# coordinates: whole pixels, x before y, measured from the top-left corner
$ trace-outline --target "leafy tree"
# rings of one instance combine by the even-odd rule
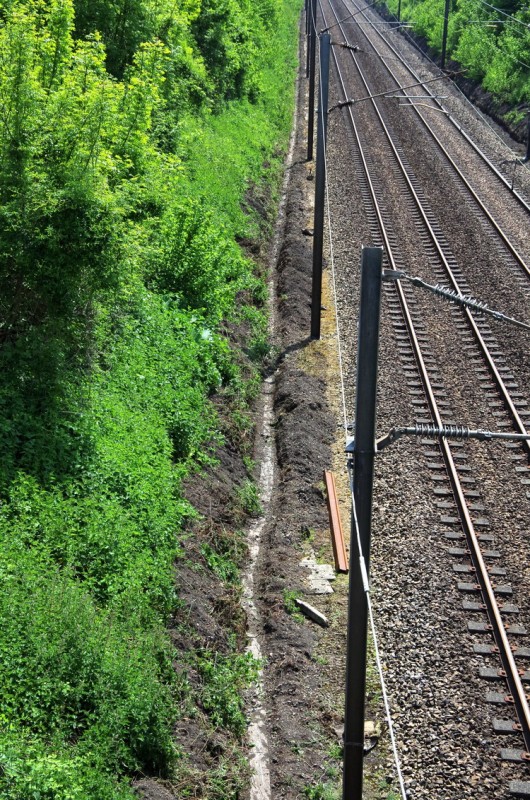
[[[255,67],[257,48],[256,41],[252,33],[252,21],[258,22],[257,18],[244,13],[238,0],[202,0],[200,16],[192,23],[192,31],[215,87],[216,96],[220,99],[233,99],[247,95],[254,99],[259,89]]]

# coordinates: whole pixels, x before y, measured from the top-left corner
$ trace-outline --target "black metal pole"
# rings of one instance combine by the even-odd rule
[[[367,576],[369,572],[373,479],[374,463],[378,349],[382,270],[382,247],[368,247],[362,249],[362,267],[358,346],[354,468],[354,500],[360,541]],[[343,800],[362,800],[364,727],[368,608],[359,558],[355,518],[352,512],[352,521],[350,553],[349,607],[348,612],[344,746]]]
[[[311,297],[311,339],[320,339],[321,317],[322,270],[326,169],[325,149],[327,138],[327,125],[329,82],[329,69],[331,38],[330,33],[325,33],[320,36],[320,56],[319,105],[317,115],[317,142],[313,242],[312,296]]]
[[[398,0],[397,19],[399,23],[401,20],[401,0]]]
[[[310,4],[310,16],[309,61],[309,92],[308,115],[308,140],[307,161],[312,160],[313,156],[314,122],[315,68],[316,62],[316,0],[309,0]]]
[[[526,155],[523,161],[525,163],[527,163],[530,159],[530,111],[528,112],[527,125],[527,146]]]
[[[441,64],[441,68],[444,69],[446,60],[447,44],[448,24],[451,0],[445,0],[444,18],[443,31],[442,41]]]

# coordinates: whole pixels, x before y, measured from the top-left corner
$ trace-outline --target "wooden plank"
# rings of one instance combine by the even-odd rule
[[[331,535],[335,564],[335,568],[337,572],[348,573],[348,560],[345,545],[343,531],[339,511],[334,476],[331,471],[324,470],[324,480],[326,488],[327,498],[327,503],[330,525]]]

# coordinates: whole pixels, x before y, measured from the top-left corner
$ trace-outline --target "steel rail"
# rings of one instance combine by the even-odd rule
[[[465,294],[461,289],[446,256],[443,246],[440,242],[434,230],[405,165],[399,153],[381,113],[375,98],[371,103],[393,154],[397,165],[405,181],[416,208],[422,219],[424,225],[453,289],[459,294]],[[463,313],[481,350],[488,368],[494,379],[506,408],[518,433],[527,433],[526,427],[521,418],[486,343],[483,338],[476,321],[470,309],[462,308]],[[370,89],[355,53],[349,50],[344,50],[345,58],[349,55],[355,65],[366,91],[370,95]],[[530,445],[527,441],[521,444],[528,457],[530,457]],[[353,113],[349,106],[350,118],[353,122]],[[332,9],[335,16],[337,15],[330,3]],[[338,25],[343,33],[342,25]],[[346,93],[344,85],[342,90]]]
[[[445,109],[439,99],[427,89],[430,98],[446,116],[446,117],[485,164],[490,169],[509,191],[510,193],[525,210],[530,214],[530,206],[523,196],[518,193],[512,186],[509,181],[464,129],[451,113]],[[414,70],[405,60],[403,56],[392,44],[385,36],[384,33],[374,28],[376,34],[392,52],[394,56],[409,73],[409,74],[418,80],[421,80]],[[354,0],[349,0],[355,8],[359,10],[354,13],[360,13],[367,19],[369,18],[364,12],[371,7],[369,5],[359,9]],[[373,43],[365,32],[361,31],[367,40],[374,47]],[[407,40],[417,49],[417,45],[407,35]],[[345,6],[346,6],[346,0],[342,0]],[[420,55],[423,55],[420,50]]]
[[[416,115],[458,177],[486,217],[495,231],[526,276],[530,279],[530,268],[525,261],[501,226],[493,216],[445,147],[424,116],[412,102],[409,106],[414,109]],[[428,95],[451,120],[468,142],[472,143],[469,137],[451,117],[450,113],[438,101],[426,85],[431,81],[422,81],[415,72],[401,59],[402,66],[424,87]],[[477,153],[482,157],[489,168],[493,170],[496,176],[504,182],[509,188],[509,184],[493,165],[478,148],[474,147]],[[400,89],[405,88],[400,86],[397,79],[388,65],[382,59],[382,64],[391,78]],[[368,35],[364,30],[360,29],[363,36],[377,54],[373,43]],[[398,55],[398,51],[381,35],[380,37],[391,50]],[[521,199],[524,208],[530,215],[530,207]]]
[[[526,749],[530,752],[530,709],[527,697],[514,657],[502,616],[481,550],[479,541],[467,505],[450,444],[446,439],[442,439],[440,445],[449,478],[453,491],[463,529],[466,535],[474,568],[498,649],[508,686],[521,727]],[[431,414],[437,425],[442,425],[442,419],[406,297],[400,281],[396,281],[396,289],[406,326],[413,349],[417,367],[424,389]],[[379,229],[385,243],[386,255],[393,269],[397,268],[395,257],[383,220],[383,215],[367,165],[367,160],[358,133],[351,107],[346,107],[363,167]],[[333,59],[343,96],[347,98],[346,87],[336,53],[333,50]],[[321,0],[319,0],[322,16],[325,18]]]

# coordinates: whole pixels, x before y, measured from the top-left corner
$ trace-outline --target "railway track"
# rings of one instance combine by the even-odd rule
[[[530,798],[530,784],[525,764],[530,754],[530,710],[524,684],[530,679],[526,666],[530,650],[520,644],[527,632],[518,619],[519,608],[501,558],[508,557],[505,542],[499,547],[489,521],[489,497],[481,482],[480,458],[475,451],[468,453],[464,443],[425,437],[422,443],[434,486],[435,503],[440,512],[440,535],[444,537],[463,598],[462,607],[468,617],[467,630],[474,637],[473,654],[487,659],[478,671],[483,678],[493,683],[485,698],[499,709],[493,721],[494,730],[509,737],[501,753],[505,761],[520,762],[520,775],[510,780],[509,793]],[[464,383],[472,401],[481,406],[485,427],[525,433],[529,425],[526,371],[522,369],[517,377],[499,345],[499,331],[469,309],[440,310],[450,321],[442,343],[433,334],[439,325],[440,301],[418,296],[409,283],[398,280],[384,286],[387,306],[394,330],[416,426],[462,425],[463,419],[454,415],[469,412],[469,403],[452,401],[463,370],[469,372]],[[374,243],[384,246],[388,268],[410,273],[410,264],[421,266],[423,277],[448,285],[461,295],[471,293],[468,272],[455,256],[451,242],[411,164],[402,140],[396,135],[388,108],[375,98],[342,108],[348,123],[356,177]],[[380,93],[381,83],[367,77],[355,51],[333,49],[333,61],[341,101]],[[493,227],[503,246],[506,271],[516,276],[519,295],[527,297],[530,273],[523,257],[475,191],[471,191],[475,214],[486,214],[480,225]],[[528,467],[529,448],[527,443],[500,447],[503,469],[510,469],[523,499],[527,497],[530,474]],[[334,26],[348,42],[356,23],[340,24],[346,5],[320,2],[323,27]],[[430,127],[421,119],[422,130],[435,139],[438,157],[469,192],[470,184]],[[499,659],[496,666],[490,666],[492,657]],[[516,200],[524,214],[524,203]],[[465,366],[453,362],[463,360]]]
[[[354,0],[344,0],[342,4],[346,15],[350,13],[363,20],[366,26],[357,28],[355,35],[360,44],[358,48],[369,47],[362,51],[367,55],[373,55],[379,58],[390,80],[395,83],[396,87],[418,83],[405,92],[409,96],[430,102],[417,105],[411,103],[409,110],[414,113],[425,127],[434,134],[434,129],[443,132],[449,126],[458,133],[458,138],[465,147],[456,148],[454,158],[465,158],[465,168],[469,172],[471,157],[475,179],[480,186],[481,179],[497,181],[504,191],[508,189],[512,199],[514,208],[518,206],[526,213],[530,212],[528,189],[519,191],[514,186],[513,165],[524,170],[523,175],[530,177],[530,171],[509,154],[509,158],[499,161],[498,154],[488,156],[467,132],[459,120],[439,97],[439,92],[443,90],[443,83],[436,83],[433,91],[433,84],[424,82],[426,78],[425,70],[420,71],[413,69],[387,35],[376,25],[371,25],[376,15],[370,6],[363,7]],[[445,74],[435,66],[433,74],[439,76]],[[505,174],[501,171],[503,167],[510,167],[512,174]],[[439,142],[441,152],[446,155],[445,147]],[[392,70],[384,59],[391,59]],[[432,113],[433,110],[441,112],[442,116]],[[447,154],[449,163],[453,161],[451,155]],[[455,165],[456,171],[463,172]],[[467,181],[462,174],[460,179]]]
[[[527,258],[519,251],[518,246],[513,240],[513,235],[520,230],[522,234],[519,238],[521,248],[528,245],[524,233],[529,221],[530,207],[521,195],[511,191],[508,182],[450,114],[440,118],[430,113],[432,120],[428,120],[429,112],[411,102],[405,113],[411,113],[437,148],[437,160],[445,172],[452,172],[468,195],[469,208],[476,206],[483,219],[487,220],[497,240],[502,242],[521,274],[520,288],[530,296],[530,269]],[[377,55],[382,68],[380,76],[369,85],[363,80],[364,90],[369,94],[385,91],[389,95],[394,89],[401,94],[401,85],[411,86],[406,92],[407,96],[429,96],[437,108],[443,109],[429,83],[421,85],[422,77],[415,71],[406,67],[397,50],[388,43],[379,31],[359,27],[353,34],[347,28],[354,28],[354,22],[338,26],[347,44],[355,47],[361,39],[365,47],[361,54],[354,52],[349,53],[361,76],[363,75],[362,56],[370,54]],[[372,40],[376,35],[392,55],[393,63],[399,58],[400,75],[394,72],[381,55],[381,48],[377,49]],[[453,152],[441,140],[450,124],[465,144],[464,148],[454,146],[455,138],[451,140]],[[489,194],[487,203],[481,196],[481,187],[492,182],[499,184],[497,191]],[[510,219],[515,222],[509,234],[504,229],[499,218]],[[384,102],[388,109],[388,97],[376,103],[381,115],[385,116]],[[420,151],[421,147],[408,147],[407,154],[409,158]],[[341,2],[345,14],[353,4]],[[437,85],[443,91],[443,80]],[[353,5],[356,12],[361,10],[359,6]],[[472,169],[473,179],[467,178]],[[488,203],[493,204],[493,209],[488,209]],[[414,87],[410,81],[421,84]],[[397,100],[400,95],[392,95]],[[367,14],[364,21],[369,22]],[[439,77],[444,78],[441,71]]]

